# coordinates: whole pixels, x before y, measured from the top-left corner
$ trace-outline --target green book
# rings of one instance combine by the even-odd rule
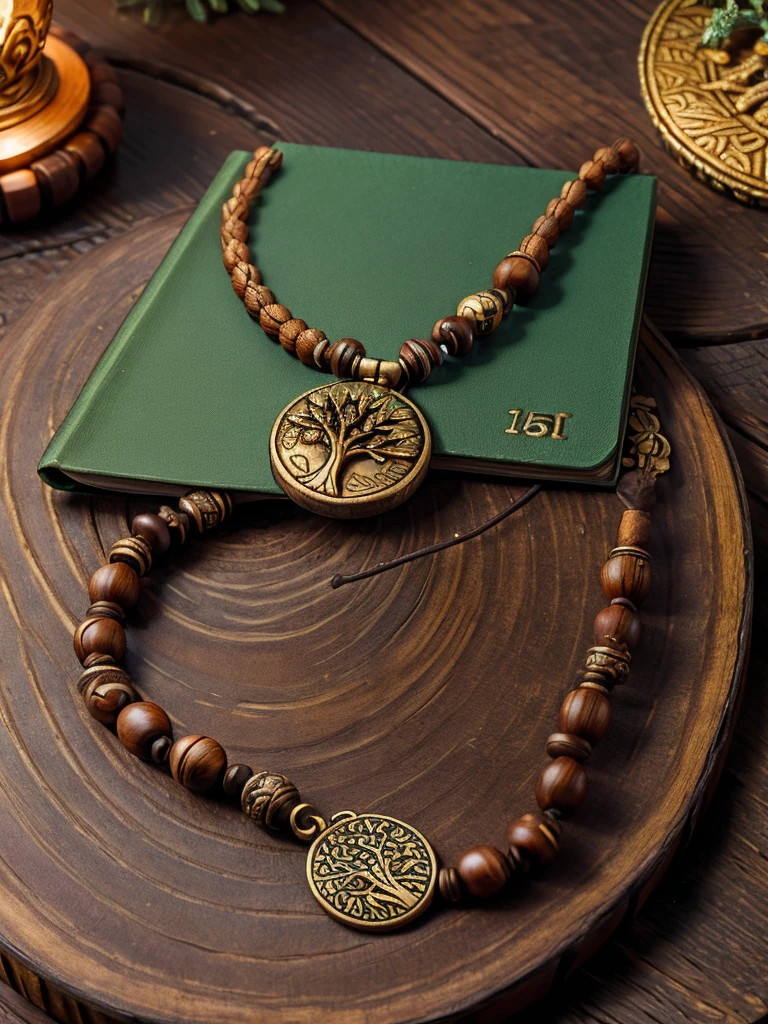
[[[42,458],[38,472],[47,483],[64,489],[85,485],[169,495],[194,485],[262,495],[279,494],[269,463],[269,435],[274,420],[289,401],[329,378],[288,355],[255,324],[234,292],[222,263],[219,236],[222,208],[251,153],[231,154],[110,344]],[[396,360],[402,342],[411,337],[428,337],[438,316],[452,314],[463,296],[491,286],[495,264],[516,246],[573,172],[461,162],[280,143],[284,164],[252,211],[249,246],[266,284],[293,313],[331,338],[356,337],[377,357]],[[408,392],[431,424],[434,466],[502,475],[611,484],[617,475],[655,213],[655,178],[641,175],[611,177],[601,193],[591,196],[554,249],[535,298],[528,306],[516,306],[495,333],[478,340],[465,360],[446,358],[425,384]]]

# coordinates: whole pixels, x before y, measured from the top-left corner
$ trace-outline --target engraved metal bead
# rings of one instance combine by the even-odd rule
[[[288,822],[291,810],[300,802],[300,795],[296,786],[282,774],[265,771],[261,771],[250,778],[242,789],[241,804],[243,812],[254,821],[269,828],[278,829]]]
[[[233,506],[230,496],[225,492],[198,490],[194,490],[187,493],[179,502],[180,509],[189,517],[189,521],[194,524],[199,534],[211,529],[222,523],[227,516],[231,514]]]
[[[457,308],[457,315],[466,317],[470,322],[476,335],[481,336],[489,334],[497,328],[501,322],[508,300],[507,294],[500,289],[492,288],[465,297],[459,304]]]
[[[618,684],[624,683],[629,675],[631,660],[631,656],[627,650],[618,648],[601,646],[594,646],[587,651],[586,668],[588,672],[595,672],[602,676],[608,676]]]
[[[184,512],[178,512],[169,506],[163,504],[160,508],[157,513],[166,523],[173,536],[178,538],[179,543],[184,543],[189,527],[189,518]]]

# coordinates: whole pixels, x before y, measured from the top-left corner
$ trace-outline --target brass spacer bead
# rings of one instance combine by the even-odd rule
[[[124,562],[134,569],[139,576],[144,576],[150,571],[152,563],[152,554],[150,546],[142,536],[130,536],[115,542],[110,549],[107,562]]]
[[[610,696],[612,690],[603,682],[598,682],[591,679],[582,681],[577,688],[593,689],[604,694],[606,696]]]
[[[532,264],[539,274],[541,274],[541,266],[538,260],[530,253],[518,249],[507,254],[505,258],[520,257],[528,260]]]
[[[651,563],[651,556],[647,551],[639,547],[625,546],[620,546],[612,549],[609,554],[608,559],[620,556],[625,555],[637,558]]]
[[[232,512],[233,506],[232,500],[226,492],[210,491],[197,489],[189,492],[179,501],[179,508],[189,517],[189,521],[194,524],[198,532],[202,533],[221,524],[226,517]]]
[[[245,784],[241,796],[241,806],[244,814],[259,824],[272,829],[278,829],[288,824],[291,812],[301,799],[298,789],[288,778],[278,773],[262,771],[252,776]]]
[[[438,876],[438,886],[440,894],[445,901],[451,903],[458,903],[462,897],[462,883],[457,871],[454,867],[441,867]]]

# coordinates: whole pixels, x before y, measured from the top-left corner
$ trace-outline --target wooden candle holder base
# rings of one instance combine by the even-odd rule
[[[116,150],[122,135],[123,98],[113,68],[80,37],[52,25],[46,44],[45,54],[55,72],[57,86],[50,99],[28,118],[0,131],[0,226],[26,221],[67,202],[100,170],[108,156]]]

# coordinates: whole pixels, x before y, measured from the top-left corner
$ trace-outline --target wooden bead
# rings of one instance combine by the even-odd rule
[[[458,903],[462,896],[461,879],[455,867],[442,867],[439,872],[438,879],[438,886],[441,896],[446,902],[453,903]]]
[[[511,875],[509,863],[502,853],[494,847],[485,845],[470,847],[461,857],[456,867],[457,874],[469,892],[476,897],[485,898],[496,894],[505,886]]]
[[[515,293],[517,302],[527,302],[535,295],[539,285],[540,274],[534,261],[522,255],[518,256],[510,255],[500,262],[494,272],[494,286]]]
[[[125,614],[122,608],[114,602],[104,601],[98,601],[91,604],[86,613],[86,618],[110,618],[120,622],[124,620]]]
[[[295,356],[297,337],[308,328],[304,320],[297,318],[293,318],[281,324],[278,334],[278,339],[282,347],[291,354]]]
[[[620,161],[620,170],[625,173],[630,173],[638,169],[640,158],[640,153],[636,145],[629,138],[623,137],[618,139],[613,143],[611,148],[617,153]]]
[[[85,669],[78,681],[78,690],[82,695],[89,713],[98,721],[107,725],[114,725],[121,710],[129,704],[137,700],[137,696],[127,672],[115,665],[101,663]]]
[[[602,147],[595,151],[593,158],[596,161],[602,161],[606,174],[611,175],[616,173],[620,170],[621,162],[618,153],[611,147]]]
[[[0,186],[8,219],[15,224],[37,216],[42,207],[42,199],[40,189],[35,175],[31,169],[26,168],[10,172],[0,177]]]
[[[223,252],[223,259],[224,265],[228,273],[231,275],[235,267],[239,262],[250,263],[250,253],[248,247],[245,243],[232,239],[226,246]]]
[[[260,325],[265,332],[272,336],[278,336],[281,325],[294,318],[288,308],[278,303],[274,303],[262,307],[259,318]]]
[[[641,622],[638,614],[620,604],[612,604],[597,613],[594,623],[594,632],[595,644],[613,646],[624,644],[631,650],[636,647],[641,635]]]
[[[501,289],[493,288],[469,295],[460,302],[457,308],[457,315],[465,317],[469,321],[476,336],[484,336],[494,331],[500,324],[509,300],[508,294]]]
[[[63,150],[59,150],[31,164],[30,169],[35,175],[44,202],[55,207],[66,203],[77,193],[80,184],[79,165],[72,155]]]
[[[114,154],[118,147],[122,137],[123,129],[123,122],[117,111],[113,107],[103,106],[96,109],[85,122],[85,128],[96,135],[108,154]],[[109,82],[101,84],[110,85],[115,85]]]
[[[153,763],[164,766],[168,761],[173,744],[171,737],[163,735],[157,738],[152,744],[150,752],[150,756]]]
[[[124,111],[124,99],[122,91],[118,83],[113,82],[103,81],[92,87],[91,94],[91,102],[94,107],[107,107],[111,108],[121,115]]]
[[[262,284],[262,277],[261,273],[257,267],[250,263],[240,262],[235,265],[232,272],[231,279],[233,289],[240,299],[244,299],[246,290],[251,283],[254,286]]]
[[[314,353],[318,345],[327,340],[325,333],[321,330],[308,328],[300,332],[296,339],[295,351],[296,355],[303,364],[310,366],[315,365]]]
[[[90,654],[96,653],[108,655],[116,661],[123,659],[126,648],[126,639],[125,632],[121,624],[114,619],[106,618],[87,618],[79,625],[74,635],[74,647],[77,657],[83,663]]]
[[[548,215],[542,215],[534,222],[531,233],[542,236],[550,250],[554,247],[560,235],[560,231],[557,220],[554,216]]]
[[[650,559],[647,553],[638,548],[636,553],[624,553],[629,549],[614,549],[601,570],[601,581],[605,595],[610,599],[621,597],[629,599],[634,605],[639,606],[648,594],[651,583]]]
[[[152,552],[148,543],[141,537],[127,537],[115,542],[110,549],[107,560],[111,563],[118,562],[124,562],[136,571],[139,576],[145,576],[151,568],[152,562]]]
[[[426,380],[434,367],[442,364],[442,351],[435,342],[430,339],[409,339],[401,346],[399,358],[400,364],[403,368],[408,383],[414,385],[422,383]]]
[[[542,810],[553,808],[563,813],[573,811],[582,801],[586,792],[586,771],[573,757],[557,757],[543,770],[536,787],[536,796],[537,802]]]
[[[104,601],[114,602],[124,609],[129,609],[136,604],[140,596],[140,587],[139,578],[134,569],[121,561],[103,566],[94,573],[89,582],[88,594],[91,602]]]
[[[242,220],[246,220],[249,214],[249,202],[243,197],[235,197],[233,196],[224,203],[222,207],[222,225],[232,218],[236,218]]]
[[[331,345],[328,351],[328,355],[331,371],[335,375],[340,378],[353,376],[356,363],[365,355],[365,347],[359,340],[352,338],[343,338]]]
[[[246,287],[243,297],[244,304],[247,311],[254,319],[259,319],[262,308],[275,303],[275,296],[266,286],[249,281]]]
[[[233,239],[242,242],[246,242],[249,235],[249,226],[242,220],[233,216],[223,224],[220,232],[224,247]]]
[[[551,734],[548,738],[546,746],[546,752],[551,758],[570,757],[582,764],[587,760],[591,752],[591,744],[586,740],[574,734],[560,732]]]
[[[526,813],[512,822],[507,831],[507,841],[510,847],[520,851],[528,861],[540,866],[545,866],[552,862],[557,855],[559,848],[560,828],[558,823],[541,813]]]
[[[166,523],[159,515],[151,513],[145,513],[135,516],[131,525],[132,536],[143,538],[149,545],[153,554],[163,554],[170,548],[171,540],[170,532]]]
[[[593,745],[601,740],[609,727],[611,716],[611,703],[605,693],[597,689],[584,686],[569,692],[566,696],[561,707],[559,717],[559,727],[563,733],[579,736]]]
[[[222,746],[212,738],[200,735],[189,735],[180,738],[174,742],[169,755],[170,768],[174,779],[192,792],[205,792],[214,787],[225,771],[227,761],[225,752]]]
[[[262,186],[268,183],[274,173],[282,166],[282,151],[264,146],[257,148],[254,152],[253,160],[248,163],[245,170],[245,177],[258,179]]]
[[[646,548],[650,539],[651,516],[647,511],[636,509],[628,509],[623,512],[619,527],[617,539],[617,546],[625,546]]]
[[[588,188],[596,191],[602,189],[606,176],[605,168],[602,161],[589,160],[580,166],[579,177],[585,183]]]
[[[558,197],[551,199],[546,208],[546,214],[555,218],[561,232],[566,230],[572,226],[575,213],[575,209],[573,205],[565,199]]]
[[[199,489],[195,489],[186,493],[179,501],[179,507],[189,518],[190,523],[195,527],[199,534],[215,528],[221,524],[233,511],[233,504],[232,500],[227,492]]]
[[[253,771],[250,766],[240,763],[230,764],[223,776],[222,784],[222,788],[225,794],[233,797],[239,800],[246,782],[254,775]]]
[[[562,186],[560,196],[565,199],[577,210],[583,208],[587,195],[587,188],[583,181],[578,179],[568,181]]]
[[[103,165],[106,157],[105,150],[98,138],[92,133],[88,131],[82,131],[69,138],[63,148],[79,162],[81,180],[89,181],[96,175]]]
[[[233,188],[233,197],[243,197],[250,202],[261,191],[264,186],[265,182],[253,177],[246,177],[237,182]]]
[[[121,711],[117,719],[117,734],[124,747],[135,756],[145,759],[150,759],[153,743],[160,737],[172,738],[172,726],[167,714],[159,705],[151,702],[139,701],[129,705]]]
[[[434,325],[431,336],[432,340],[449,355],[461,357],[466,356],[472,347],[474,339],[472,324],[465,316],[449,316],[439,319]],[[494,286],[501,287],[496,285],[496,281],[494,276]]]
[[[169,506],[163,505],[158,509],[158,514],[166,524],[171,534],[172,540],[176,540],[178,544],[183,544],[186,538],[189,528],[189,521],[188,517],[185,513],[175,510]]]
[[[539,235],[533,234],[529,234],[524,238],[520,244],[520,251],[525,254],[531,255],[536,261],[541,271],[545,270],[549,262],[549,248],[543,238]]]

